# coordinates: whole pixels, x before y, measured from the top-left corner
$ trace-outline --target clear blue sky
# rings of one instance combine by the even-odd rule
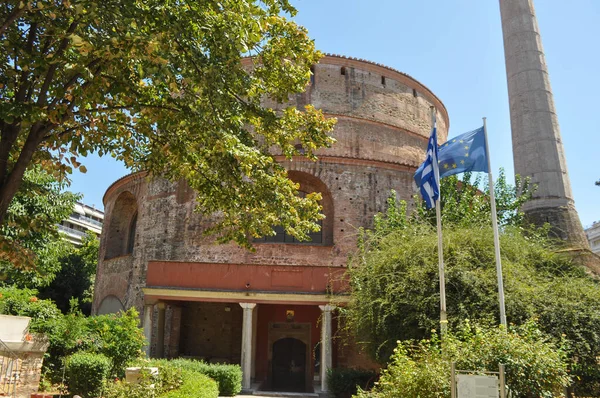
[[[367,59],[406,72],[430,88],[447,106],[450,118],[450,136],[454,136],[481,126],[481,117],[487,116],[493,170],[503,167],[512,181],[513,169],[509,114],[501,27],[498,1],[468,0],[401,1],[397,0],[291,0],[299,11],[296,21],[306,27],[321,51]],[[584,227],[600,219],[600,188],[593,184],[600,176],[600,144],[598,121],[600,84],[598,42],[600,35],[600,0],[536,0],[536,8],[553,88],[576,206]],[[85,203],[101,208],[103,194],[110,184],[128,172],[125,168],[111,159],[89,157],[85,163],[88,170],[87,175],[74,174],[71,190],[83,193]]]

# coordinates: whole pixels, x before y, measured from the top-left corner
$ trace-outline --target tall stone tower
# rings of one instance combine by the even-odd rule
[[[515,173],[530,178],[538,187],[531,201],[527,202],[523,209],[531,221],[539,225],[547,222],[551,224],[554,234],[568,241],[574,246],[585,248],[589,246],[576,210],[574,204],[553,96],[539,29],[532,0],[500,0],[500,4],[510,107],[514,164]]]

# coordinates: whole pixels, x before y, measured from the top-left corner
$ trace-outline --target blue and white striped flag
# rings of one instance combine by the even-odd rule
[[[428,144],[426,160],[422,163],[415,173],[414,178],[417,185],[420,189],[421,194],[426,203],[427,208],[431,208],[435,207],[435,202],[439,197],[439,186],[438,151],[436,126],[435,123]]]

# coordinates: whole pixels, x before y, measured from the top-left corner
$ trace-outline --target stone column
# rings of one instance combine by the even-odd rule
[[[322,325],[321,332],[321,367],[320,365],[321,390],[324,392],[328,391],[327,380],[327,372],[332,366],[332,311],[336,307],[331,305],[322,305],[318,307],[322,310],[322,317],[321,321]]]
[[[144,309],[143,328],[145,337],[147,342],[147,346],[145,348],[146,355],[149,359],[151,350],[152,328],[152,314],[155,307],[151,304],[145,304]]]
[[[245,391],[251,388],[252,357],[253,325],[253,310],[257,303],[240,303],[240,305],[243,309],[242,341],[241,358],[241,365],[243,374],[242,387]]]
[[[253,310],[252,341],[252,361],[251,378],[254,380],[256,377],[256,347],[257,341],[258,313],[258,307],[255,307]]]
[[[165,340],[164,342],[165,326],[165,315],[166,305],[163,301],[157,304],[158,309],[157,330],[156,355],[157,358],[164,358],[164,346]]]
[[[590,248],[575,208],[553,95],[539,28],[532,0],[500,0],[511,122],[513,154],[515,174],[531,178],[531,182],[538,187],[531,200],[522,206],[529,220],[538,225],[548,222],[554,235],[567,240],[576,247]]]

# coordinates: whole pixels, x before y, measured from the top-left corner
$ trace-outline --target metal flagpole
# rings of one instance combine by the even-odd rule
[[[443,336],[447,332],[447,323],[448,325],[446,310],[445,277],[443,254],[442,223],[441,225],[441,209],[440,205],[441,199],[441,190],[439,174],[438,160],[436,155],[435,161],[437,163],[433,166],[435,178],[436,178],[440,192],[439,198],[436,201],[436,216],[437,224],[438,246],[439,277],[440,293],[440,331]],[[433,128],[436,128],[436,111],[434,107],[431,107]]]
[[[492,218],[492,223],[494,234],[495,255],[497,275],[500,312],[500,319],[501,325],[507,326],[505,307],[505,302],[503,282],[503,276],[500,252],[499,232],[498,228],[496,206],[494,189],[494,185],[490,160],[490,156],[487,132],[486,118],[484,116],[483,121],[488,167],[489,186]]]

